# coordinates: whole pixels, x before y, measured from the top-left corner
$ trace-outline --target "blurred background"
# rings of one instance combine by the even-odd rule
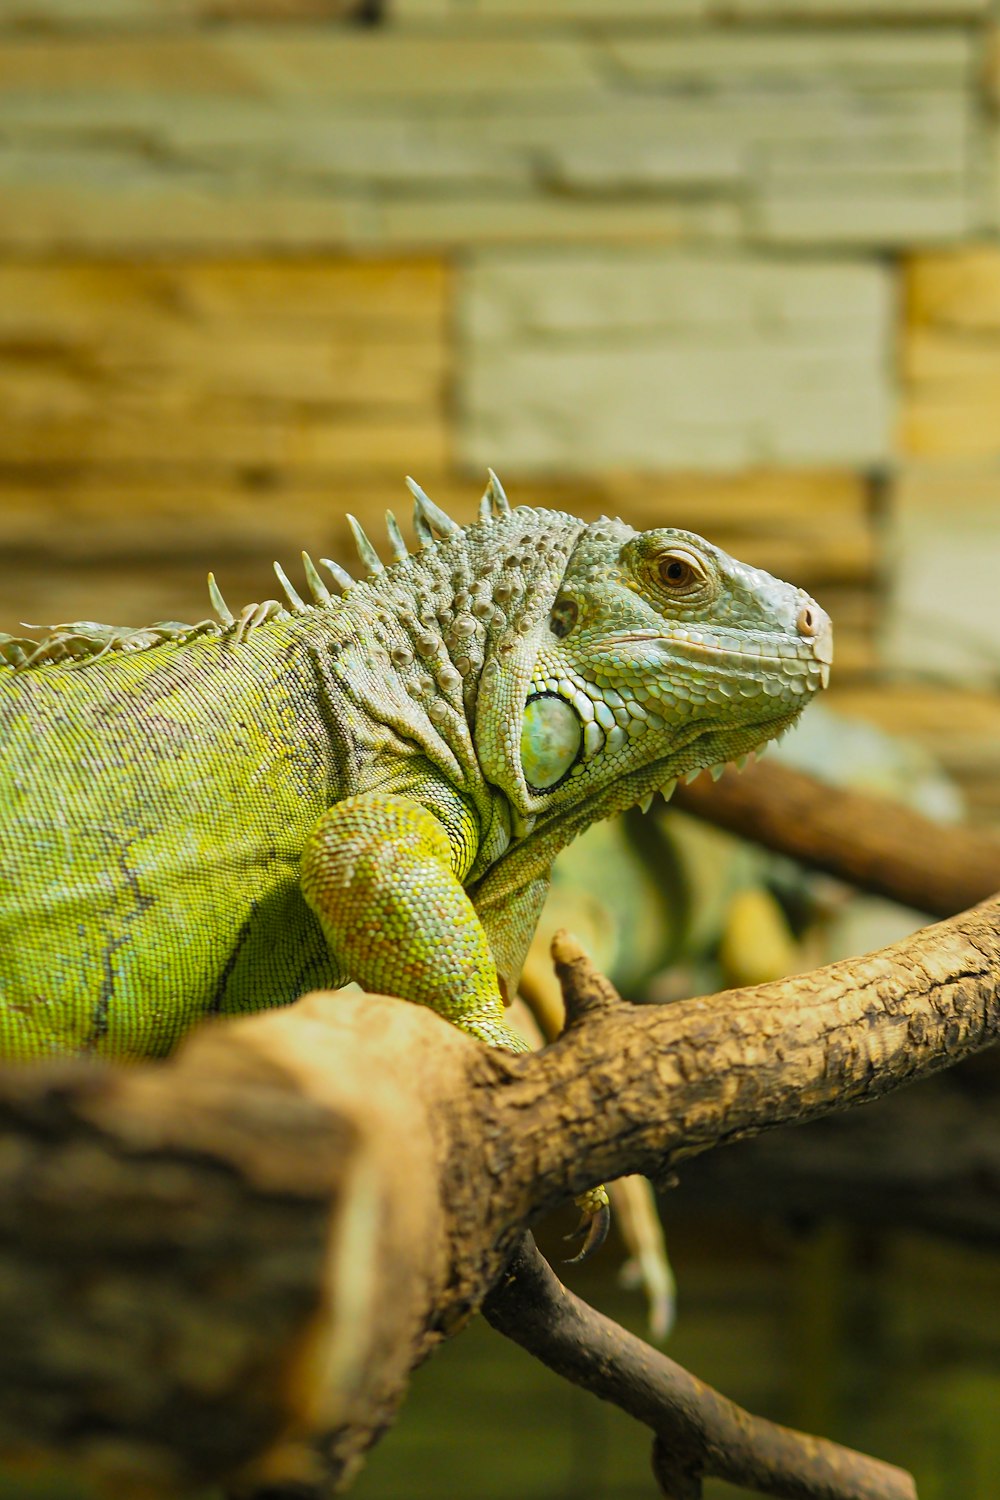
[[[512,499],[689,528],[810,589],[835,618],[838,645],[830,707],[907,741],[880,759],[874,785],[929,788],[927,810],[1000,822],[1000,29],[987,0],[180,0],[0,0],[0,630],[86,618],[129,624],[204,617],[208,566],[232,605],[272,594],[271,558],[292,571],[300,547],[350,563],[345,510],[378,535],[385,506],[405,508],[404,472],[465,521],[493,464]],[[788,1159],[713,1177],[695,1161],[665,1205],[681,1302],[670,1351],[739,1400],[915,1467],[923,1500],[995,1500],[1000,1491],[1000,1285],[993,1218],[1000,1162],[988,1116],[996,1085],[989,1071],[912,1118],[963,1121],[978,1203],[943,1225],[887,1179],[851,1197],[868,1145],[844,1165],[834,1138],[819,1137],[790,1199]],[[649,1495],[644,1436],[475,1326],[420,1373],[411,1406],[357,1488],[362,1497]],[[810,961],[884,940],[898,922],[783,869],[751,870],[730,847],[706,855],[664,824],[673,874],[701,931],[674,936],[658,998],[727,979],[732,890],[771,891]],[[848,776],[874,741],[821,720],[803,762]],[[640,1330],[644,1307],[616,1289],[614,1253],[573,1283]],[[888,1116],[880,1140],[917,1139]],[[831,912],[859,920],[830,940]]]

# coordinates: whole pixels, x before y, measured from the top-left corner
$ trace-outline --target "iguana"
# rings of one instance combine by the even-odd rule
[[[19,1060],[55,1053],[164,1055],[197,1019],[285,1004],[311,988],[348,982],[422,1002],[488,1044],[524,1047],[503,1017],[560,848],[589,823],[671,790],[677,776],[745,754],[787,727],[828,677],[832,637],[828,616],[802,591],[729,557],[693,533],[668,528],[637,533],[617,519],[586,524],[565,513],[510,505],[493,472],[476,523],[460,528],[411,481],[419,550],[410,554],[390,512],[388,566],[353,518],[351,523],[368,576],[357,582],[334,562],[322,560],[341,592],[333,595],[306,554],[307,603],[276,565],[287,601],[251,605],[234,617],[209,575],[218,620],[123,631],[85,621],[56,628],[41,641],[0,637],[0,1054]]]

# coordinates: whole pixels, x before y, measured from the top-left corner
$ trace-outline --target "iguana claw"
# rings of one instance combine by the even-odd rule
[[[579,1264],[588,1259],[602,1247],[607,1237],[611,1221],[610,1205],[606,1190],[602,1185],[576,1199],[582,1215],[579,1225],[564,1239],[573,1240],[585,1234],[584,1244],[577,1255],[568,1259],[564,1264]]]

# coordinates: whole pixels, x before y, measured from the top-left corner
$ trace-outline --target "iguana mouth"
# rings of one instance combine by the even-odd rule
[[[673,632],[669,635],[650,630],[620,633],[607,638],[607,643],[615,646],[656,642],[668,647],[673,658],[702,664],[707,663],[726,667],[737,673],[749,674],[748,668],[764,665],[787,670],[789,662],[815,662],[819,665],[826,659],[819,656],[814,647],[807,652],[803,651],[789,638],[787,651],[764,650],[759,647],[772,642],[748,640],[737,645],[725,645],[708,637],[703,631]]]

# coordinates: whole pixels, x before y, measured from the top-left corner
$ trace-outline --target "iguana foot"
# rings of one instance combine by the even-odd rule
[[[576,1204],[581,1210],[581,1219],[575,1230],[564,1238],[571,1241],[585,1234],[584,1244],[577,1255],[568,1259],[565,1264],[578,1264],[588,1259],[604,1244],[610,1227],[611,1217],[609,1198],[605,1186],[599,1185],[576,1199]]]

